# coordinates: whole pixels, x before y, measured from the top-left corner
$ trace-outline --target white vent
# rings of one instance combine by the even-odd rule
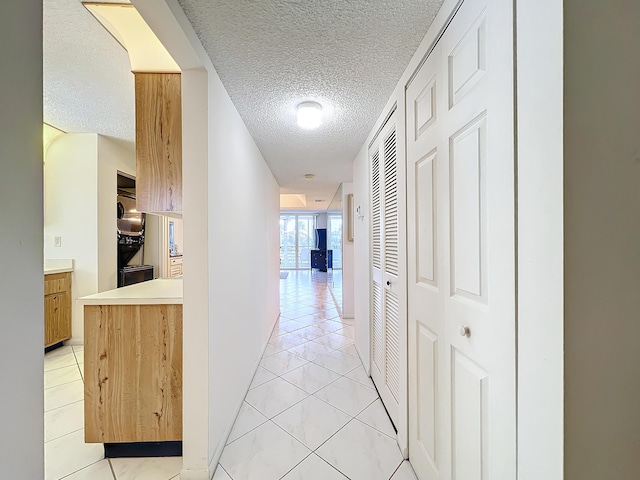
[[[377,150],[373,155],[371,160],[372,194],[372,239],[373,243],[372,250],[372,259],[374,268],[381,269],[381,211],[380,178],[380,164],[379,153]]]
[[[396,131],[394,129],[385,140],[384,145],[384,248],[385,270],[388,273],[398,277],[398,260],[399,256],[398,247],[398,215],[397,154]]]
[[[382,291],[381,287],[378,283],[373,282],[373,340],[373,359],[378,368],[382,372],[384,372],[384,333],[382,313]]]
[[[397,401],[399,398],[399,375],[400,367],[399,352],[400,348],[399,341],[399,307],[397,294],[385,289],[385,306],[386,310],[385,323],[385,383]]]

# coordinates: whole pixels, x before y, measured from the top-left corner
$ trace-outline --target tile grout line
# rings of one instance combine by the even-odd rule
[[[102,461],[102,459],[81,468],[59,478],[54,480],[62,480],[66,479],[72,475],[76,474],[77,473],[86,468],[88,468]]]
[[[276,348],[280,348],[280,346],[272,344],[271,340],[284,335],[293,334],[306,340],[300,344],[291,346],[280,351],[269,355],[264,355],[261,359],[260,366],[268,372],[276,377],[254,387],[256,388],[269,382],[276,379],[281,379],[293,386],[303,391],[306,395],[304,398],[294,403],[275,415],[268,417],[258,410],[257,411],[267,419],[267,420],[235,440],[239,440],[243,436],[268,422],[270,422],[294,440],[302,445],[311,452],[290,468],[281,478],[287,475],[299,465],[314,454],[333,469],[346,477],[344,473],[321,457],[317,453],[318,449],[328,442],[338,433],[355,420],[360,424],[382,435],[387,438],[391,438],[383,432],[365,422],[361,421],[357,417],[380,398],[376,391],[376,398],[368,403],[354,415],[346,412],[326,401],[316,396],[317,393],[332,384],[344,378],[362,387],[375,391],[369,386],[353,378],[347,376],[363,366],[358,356],[353,355],[343,350],[353,344],[355,340],[351,337],[335,332],[352,324],[343,325],[335,330],[327,332],[315,338],[311,339],[303,337],[295,332],[318,325],[313,323],[288,332],[283,330],[279,335],[273,336],[274,332],[279,325],[284,319],[295,320],[295,318],[290,319],[284,314],[282,314],[278,324],[274,325],[271,336],[268,342]],[[276,417],[283,414],[309,398],[313,397],[325,404],[341,412],[349,418],[345,424],[334,432],[316,448],[310,448],[274,421]],[[326,370],[337,376],[337,377],[312,393],[310,393],[287,379],[283,377],[310,364]],[[305,363],[297,367],[285,371],[281,373],[277,373],[270,370],[262,364],[262,361],[271,356],[283,352],[287,352],[292,355],[305,361]],[[341,354],[358,359],[358,365],[350,369],[343,373],[338,372],[317,363],[314,361],[324,356],[332,354],[339,350]],[[291,350],[303,345],[307,344],[310,342],[331,350],[329,352],[317,356],[312,360],[299,355]],[[339,335],[349,340],[350,342],[337,348],[314,341],[318,338],[330,335],[332,334]],[[333,317],[329,319],[318,317],[321,321],[317,323],[323,323],[337,317]],[[316,283],[311,278],[310,284],[311,288]],[[308,299],[313,301],[314,295],[307,295]],[[400,464],[394,471],[392,477],[402,463],[401,461]],[[249,402],[244,401],[253,408],[255,408]],[[222,467],[225,472],[231,477],[231,475]],[[281,297],[281,304],[285,299]],[[304,315],[296,318],[301,318],[308,315]],[[307,308],[315,308],[311,306]]]
[[[69,405],[73,405],[82,402],[84,402],[84,397],[83,399],[74,401],[49,410],[46,410],[44,413],[54,412],[52,411],[58,410],[62,408],[68,407]]]
[[[114,480],[118,480],[116,475],[115,470],[112,463],[110,458],[106,458],[105,456],[105,458],[107,461],[112,474]]]

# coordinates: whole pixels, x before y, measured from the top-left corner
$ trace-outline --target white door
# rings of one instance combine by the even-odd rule
[[[404,151],[401,147],[404,134],[396,123],[396,114],[392,113],[372,144],[369,151],[371,179],[372,231],[372,276],[372,378],[398,432],[401,448],[406,446],[407,389],[406,376],[406,252],[404,247],[405,217],[404,201],[398,201],[405,198],[405,178]]]
[[[505,0],[465,0],[439,41],[406,90],[407,128],[407,209],[408,221],[409,455],[415,470],[421,480],[499,480],[516,479],[515,257],[513,61],[512,2]]]

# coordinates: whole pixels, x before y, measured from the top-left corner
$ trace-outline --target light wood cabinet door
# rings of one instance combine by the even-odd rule
[[[136,187],[137,209],[142,212],[182,212],[182,166],[181,75],[177,73],[135,73],[136,115]]]
[[[175,441],[182,440],[182,305],[85,305],[84,310],[85,368],[85,442],[90,443],[147,442]]]
[[[169,259],[169,276],[174,277],[183,275],[183,257],[175,257]]]
[[[61,273],[45,276],[44,318],[44,346],[47,347],[71,338],[71,273]]]

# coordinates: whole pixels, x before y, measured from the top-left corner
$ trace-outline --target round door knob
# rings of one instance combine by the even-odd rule
[[[391,284],[392,283],[388,280],[386,283],[387,286],[390,286]]]
[[[460,327],[459,331],[461,336],[466,337],[470,337],[471,333],[470,328],[467,326],[460,326]]]

